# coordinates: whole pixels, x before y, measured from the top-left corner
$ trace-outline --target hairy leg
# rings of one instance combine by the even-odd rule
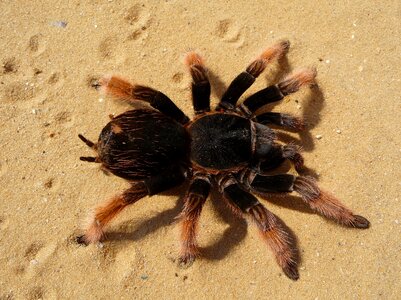
[[[275,125],[287,130],[298,132],[302,131],[306,128],[305,123],[303,119],[288,114],[272,112],[267,112],[256,116],[256,121],[259,123],[266,125]]]
[[[187,54],[185,58],[185,62],[191,74],[193,80],[192,85],[192,96],[193,106],[196,114],[210,111],[210,98],[211,88],[207,73],[207,69],[204,64],[203,58],[197,53],[192,51]]]
[[[302,69],[292,73],[282,80],[282,81],[275,85],[270,86],[257,92],[249,97],[240,105],[241,109],[251,115],[257,110],[266,104],[282,100],[285,96],[298,91],[301,87],[313,84],[317,73],[315,69]]]
[[[274,60],[278,59],[287,53],[290,45],[289,41],[285,40],[286,41],[281,41],[274,45],[268,48],[255,60],[247,67],[245,71],[241,73],[232,81],[227,90],[224,94],[220,102],[219,107],[221,109],[234,108],[238,100],[243,93],[253,84],[256,79],[264,70],[269,63]]]
[[[151,196],[159,193],[179,185],[186,179],[179,168],[172,168],[168,171],[164,171],[159,174],[142,181],[132,183],[132,186],[126,190],[120,195],[118,195],[98,206],[94,209],[94,213],[90,215],[85,230],[84,235],[77,238],[78,243],[86,244],[99,242],[104,234],[104,228],[126,207],[136,202],[147,195]]]
[[[139,100],[147,102],[154,108],[176,120],[178,123],[185,124],[190,120],[166,95],[161,92],[146,86],[134,85],[124,79],[114,76],[110,77],[105,77],[100,80],[101,87],[101,91],[117,98],[132,102]]]
[[[307,177],[297,177],[294,183],[293,190],[300,194],[303,200],[310,205],[310,207],[328,218],[335,220],[341,224],[352,227],[364,229],[369,227],[370,223],[367,219],[361,216],[353,214],[353,212],[344,206],[339,200],[329,193],[320,189],[313,178]]]
[[[275,215],[269,211],[251,194],[245,191],[241,188],[233,177],[227,176],[219,179],[219,186],[229,206],[236,215],[249,218],[257,227],[262,238],[267,244],[272,251],[275,257],[277,262],[284,272],[290,279],[295,280],[299,278],[297,267],[297,253],[289,234]]]
[[[268,193],[297,192],[308,205],[314,210],[326,217],[346,226],[365,229],[369,227],[369,221],[362,216],[356,215],[331,194],[319,188],[314,179],[310,177],[300,176],[295,176],[286,174],[267,176],[253,173],[249,173],[248,178],[244,178],[244,184],[255,191],[263,194]]]
[[[86,244],[95,243],[99,241],[103,238],[104,234],[104,229],[107,224],[127,206],[136,202],[147,195],[148,195],[148,191],[145,184],[143,182],[133,183],[130,188],[126,190],[120,195],[118,195],[98,206],[94,209],[94,213],[90,215],[85,229],[84,235],[77,237],[77,242],[82,244]]]
[[[207,176],[198,174],[194,176],[184,200],[184,207],[179,217],[181,225],[181,248],[179,262],[180,264],[185,265],[191,264],[199,254],[198,246],[196,239],[199,219],[203,205],[208,197],[210,189],[210,181]]]

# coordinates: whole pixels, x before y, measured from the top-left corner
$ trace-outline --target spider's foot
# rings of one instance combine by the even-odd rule
[[[85,236],[86,235],[79,235],[81,236],[76,236],[75,239],[76,243],[80,245],[86,246],[90,245],[89,244]]]
[[[297,267],[298,266],[294,263],[290,263],[283,267],[283,271],[287,277],[295,281],[299,279],[299,275]]]
[[[370,222],[365,218],[359,215],[354,215],[354,220],[352,221],[352,225],[353,227],[362,229],[366,229],[370,227]]]
[[[179,257],[178,262],[178,266],[183,269],[186,269],[192,266],[193,262],[194,262],[196,257],[195,255],[187,254]]]

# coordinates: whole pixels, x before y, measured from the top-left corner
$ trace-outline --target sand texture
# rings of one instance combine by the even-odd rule
[[[401,6],[399,1],[246,1],[126,1],[122,0],[54,1],[0,1],[0,299],[401,299],[401,216],[400,212],[401,148],[401,83],[400,50]],[[183,63],[183,54],[193,48],[205,57],[212,85],[212,105],[216,104],[227,86],[264,48],[283,38],[291,40],[291,48],[286,58],[271,64],[245,95],[249,95],[281,78],[287,73],[304,66],[316,66],[318,86],[305,89],[284,99],[272,109],[308,118],[309,130],[303,133],[280,134],[281,141],[303,145],[306,164],[315,174],[321,186],[330,191],[355,212],[369,219],[372,227],[366,231],[342,227],[316,214],[295,195],[284,198],[276,197],[261,201],[289,227],[297,238],[301,260],[299,265],[300,279],[294,283],[285,276],[253,226],[232,215],[216,193],[205,204],[200,221],[199,240],[203,256],[190,267],[184,270],[178,266],[179,232],[175,217],[180,213],[185,186],[140,201],[122,212],[108,229],[108,239],[100,245],[78,246],[74,240],[91,208],[125,189],[129,183],[114,176],[106,176],[97,165],[79,161],[79,157],[93,154],[76,136],[80,133],[95,141],[110,115],[128,110],[130,106],[99,94],[91,85],[104,74],[117,74],[164,91],[189,116],[193,116],[190,92],[191,79]]]

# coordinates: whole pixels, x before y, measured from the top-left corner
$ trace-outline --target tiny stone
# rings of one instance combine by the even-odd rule
[[[337,134],[341,134],[342,131],[339,129],[337,129],[336,132]]]
[[[105,245],[101,242],[98,242],[97,245],[98,248],[102,249],[104,246]]]
[[[36,109],[32,109],[32,114],[35,114],[35,116],[38,112],[38,110]]]
[[[399,224],[399,220],[395,220],[395,223],[398,224]]]
[[[324,62],[328,64],[330,63],[330,60],[328,59]]]
[[[34,259],[29,262],[33,265],[39,264],[38,263],[40,262],[36,259]]]
[[[50,25],[57,27],[64,28],[66,27],[68,23],[65,21],[55,21],[50,23],[52,24]]]
[[[103,98],[99,98],[98,100],[99,102],[103,102],[105,100]]]
[[[316,139],[320,140],[323,136],[319,134],[315,136],[316,138]]]
[[[141,275],[141,279],[144,280],[148,279],[148,276],[144,274],[145,275]]]
[[[363,66],[359,66],[358,69],[360,72],[363,71],[364,67],[363,69]]]

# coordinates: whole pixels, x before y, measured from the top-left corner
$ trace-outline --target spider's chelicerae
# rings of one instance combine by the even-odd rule
[[[199,253],[196,239],[199,217],[212,185],[216,185],[229,208],[237,215],[252,220],[261,235],[273,252],[279,265],[287,276],[294,280],[298,279],[296,252],[289,234],[277,217],[263,206],[253,194],[286,193],[296,192],[313,210],[346,226],[361,228],[369,228],[369,221],[363,217],[355,214],[338,201],[335,197],[320,189],[311,177],[286,174],[273,175],[269,173],[288,159],[298,173],[302,172],[304,162],[298,147],[292,144],[279,144],[269,124],[285,130],[300,131],[305,127],[302,119],[286,114],[271,112],[256,114],[257,110],[267,104],[281,100],[286,96],[314,82],[316,71],[312,69],[302,69],[291,74],[278,83],[256,92],[237,105],[239,98],[253,83],[271,61],[278,59],[288,52],[289,41],[281,41],[268,48],[231,82],[214,111],[210,107],[210,86],[207,69],[201,56],[194,52],[186,54],[185,62],[192,77],[192,98],[195,116],[192,121],[163,93],[149,87],[133,84],[114,76],[104,78],[99,81],[102,92],[133,103],[139,100],[148,102],[152,108],[130,110],[112,118],[102,131],[96,144],[79,135],[82,140],[97,153],[97,157],[81,157],[81,160],[101,163],[104,169],[129,181],[131,185],[127,190],[96,208],[82,236],[78,237],[78,242],[86,244],[96,242],[102,239],[106,225],[127,206],[146,196],[154,195],[182,184],[186,179],[191,182],[184,198],[184,205],[180,216],[181,228],[181,242],[180,263],[190,264]]]

